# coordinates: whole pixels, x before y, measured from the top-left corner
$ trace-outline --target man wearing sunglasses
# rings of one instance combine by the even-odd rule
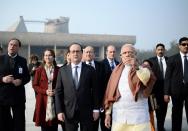
[[[172,106],[173,104],[172,111],[172,131],[181,131],[182,125],[182,120],[183,106],[185,103],[186,116],[188,116],[188,38],[186,37],[182,37],[179,41],[179,48],[180,52],[170,57],[167,63],[166,76],[165,75],[164,99],[167,102],[169,102],[171,96],[172,102]],[[188,122],[188,117],[187,120]]]

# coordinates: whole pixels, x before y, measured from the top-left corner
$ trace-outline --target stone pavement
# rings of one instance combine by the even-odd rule
[[[35,97],[33,89],[31,86],[31,83],[28,83],[26,86],[26,101],[27,99],[26,106],[26,131],[41,131],[40,127],[38,127],[34,126],[34,122],[31,120],[33,120],[33,116],[35,104]],[[165,125],[166,131],[171,131],[171,110],[172,104],[170,103],[168,107],[167,117],[166,118]],[[185,111],[183,115],[182,131],[188,131],[188,126],[186,122],[186,120]],[[62,130],[59,125],[59,130],[57,131],[62,131]]]

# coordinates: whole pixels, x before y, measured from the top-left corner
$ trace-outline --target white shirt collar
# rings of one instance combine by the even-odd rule
[[[114,64],[114,59],[112,60],[108,58],[107,59],[109,63],[113,62]]]
[[[86,64],[92,63],[91,64],[93,65],[94,64],[94,60],[90,61],[91,62],[87,61],[86,60]]]
[[[183,59],[186,54],[186,57],[188,57],[188,53],[184,54],[180,51],[180,54]]]
[[[159,61],[162,57],[162,60],[166,58],[163,56],[161,57],[157,56],[157,57]]]
[[[74,68],[76,66],[78,66],[78,68],[81,68],[82,64],[82,62],[80,62],[80,63],[76,65],[77,64],[71,63],[71,67]]]
[[[11,58],[15,58],[18,54],[16,54],[13,56],[11,56],[8,52],[8,54]]]

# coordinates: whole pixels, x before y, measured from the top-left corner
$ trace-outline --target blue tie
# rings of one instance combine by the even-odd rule
[[[115,67],[113,61],[111,61],[110,66],[111,66],[111,70],[113,70]]]

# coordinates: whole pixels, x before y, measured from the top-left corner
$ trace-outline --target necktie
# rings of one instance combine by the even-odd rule
[[[115,67],[113,61],[111,61],[110,66],[111,66],[111,70],[113,70]]]
[[[161,73],[161,77],[164,78],[164,72],[163,67],[162,58],[160,58],[160,60],[159,64]]]
[[[184,56],[184,82],[187,83],[188,83],[188,63],[187,56]]]
[[[10,70],[12,73],[14,70],[15,62],[14,58],[10,57],[9,58]]]
[[[77,70],[78,66],[75,66],[74,74],[73,78],[74,84],[76,88],[77,90],[78,88],[78,71]]]
[[[92,63],[91,62],[87,63],[91,66],[92,66]]]

